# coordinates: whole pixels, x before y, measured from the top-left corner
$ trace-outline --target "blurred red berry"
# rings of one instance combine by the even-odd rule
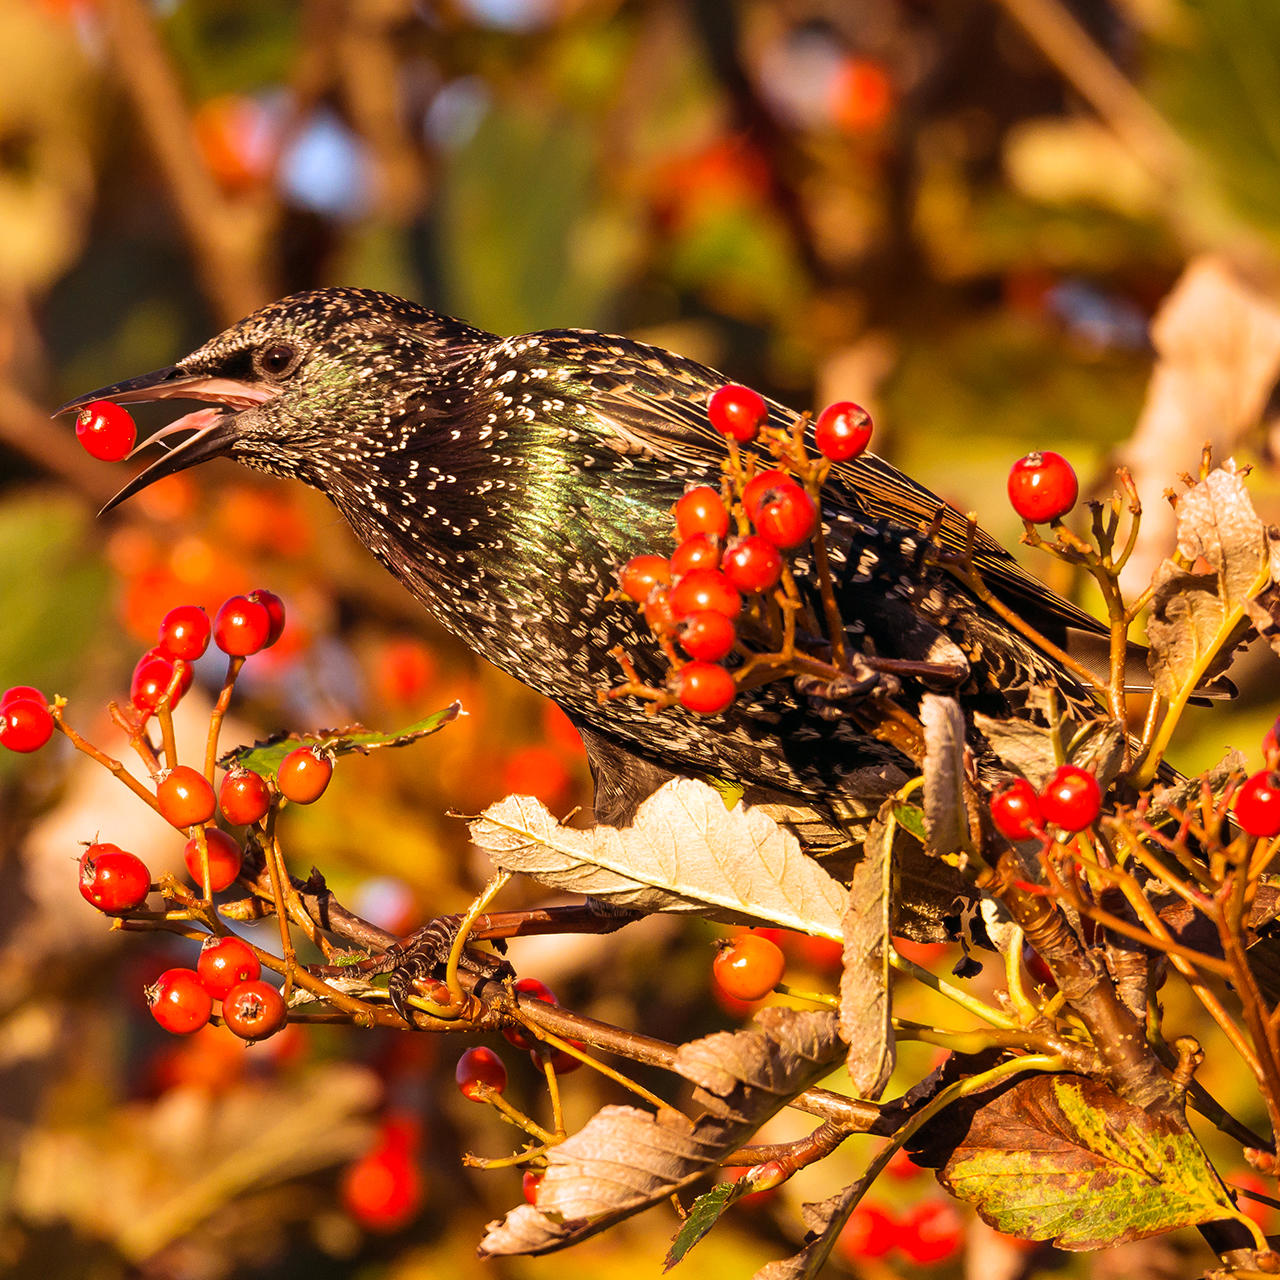
[[[468,1050],[460,1057],[455,1070],[455,1081],[461,1092],[472,1101],[485,1102],[480,1092],[481,1086],[487,1086],[500,1095],[505,1090],[507,1083],[507,1072],[502,1060],[491,1050],[481,1045]]]
[[[17,697],[0,708],[0,745],[14,752],[27,753],[34,752],[46,744],[54,732],[54,720],[45,703]]]
[[[166,970],[144,993],[152,1015],[160,1025],[174,1034],[191,1034],[207,1024],[212,1012],[212,998],[193,970],[182,968]]]
[[[1024,944],[1022,952],[1022,963],[1035,983],[1049,987],[1056,987],[1056,980],[1049,966],[1030,944]]]
[[[674,511],[677,541],[685,541],[699,535],[714,539],[725,537],[729,527],[729,514],[718,490],[706,485],[702,485],[688,490],[675,505]]]
[[[130,414],[125,408],[108,401],[93,401],[80,410],[76,422],[76,436],[85,450],[96,459],[111,462],[120,461],[130,453],[136,440],[136,427]]]
[[[914,1162],[904,1148],[899,1147],[890,1159],[884,1171],[888,1177],[901,1181],[909,1181],[915,1179],[927,1172]]]
[[[311,746],[302,746],[285,756],[279,767],[276,780],[279,791],[287,799],[296,803],[309,804],[319,799],[327,788],[333,772],[333,764],[330,758]]]
[[[704,535],[695,535],[682,542],[672,555],[670,562],[670,571],[673,578],[678,579],[696,569],[716,569],[720,563],[721,553],[718,542]]]
[[[1265,770],[1253,775],[1241,786],[1234,799],[1234,817],[1247,834],[1256,838],[1270,838],[1280,834],[1280,772]]]
[[[720,433],[741,443],[746,443],[755,439],[768,417],[768,408],[762,397],[750,388],[737,384],[730,384],[720,388],[711,396],[708,406],[708,416],[712,426]]]
[[[872,434],[872,421],[867,411],[853,402],[841,401],[827,406],[820,414],[815,425],[815,445],[824,456],[833,461],[846,461],[856,457],[865,451]]]
[[[793,482],[765,491],[761,498],[754,521],[758,534],[768,542],[781,549],[794,549],[812,537],[817,521],[817,513],[813,501],[801,486]]]
[[[1073,833],[1085,829],[1093,823],[1100,812],[1102,799],[1100,789],[1096,779],[1092,774],[1074,765],[1062,765],[1047,780],[1039,796],[1040,808],[1045,820]]]
[[[779,582],[783,568],[783,560],[777,548],[769,541],[757,534],[733,542],[724,553],[721,560],[721,570],[733,585],[745,593],[752,594],[771,590]]]
[[[1037,792],[1026,779],[1018,778],[1003,788],[991,798],[990,811],[997,830],[1008,840],[1019,841],[1034,838],[1036,828],[1043,828],[1045,821]]]
[[[582,1060],[560,1049],[545,1045],[537,1044],[529,1052],[535,1070],[545,1072],[545,1064],[549,1061],[552,1068],[558,1075],[565,1075],[580,1069],[583,1065]],[[573,1040],[567,1041],[580,1051],[586,1049],[582,1042]]]
[[[216,893],[228,888],[239,875],[242,861],[242,851],[240,845],[228,834],[214,827],[207,827],[205,832],[212,892]],[[189,873],[197,886],[203,887],[201,860],[198,839],[194,837],[184,846],[184,860]]]
[[[654,587],[669,584],[672,576],[669,563],[664,557],[650,554],[633,557],[618,571],[618,579],[621,590],[632,599],[641,603],[647,600]]]
[[[1008,478],[1008,495],[1015,512],[1025,520],[1035,523],[1045,523],[1062,517],[1074,508],[1079,494],[1078,481],[1072,468],[1065,458],[1053,451],[1034,451],[1015,463]]]
[[[396,706],[416,705],[436,680],[437,662],[430,648],[421,641],[410,638],[393,639],[385,644],[378,653],[374,678],[380,699],[385,703]]]
[[[953,1257],[962,1247],[964,1235],[964,1221],[955,1206],[946,1201],[926,1201],[913,1209],[901,1222],[897,1245],[913,1263],[919,1266],[933,1265]]]
[[[541,744],[534,744],[516,750],[504,764],[502,772],[502,785],[507,794],[530,795],[550,805],[562,798],[572,782],[570,773],[560,754],[552,748]]]
[[[1264,736],[1262,747],[1264,762],[1268,769],[1276,769],[1280,764],[1280,718],[1276,719]],[[9,696],[5,695],[5,699],[0,699],[0,709]],[[43,694],[37,700],[43,701]]]
[[[522,1177],[522,1193],[527,1203],[536,1207],[538,1189],[545,1175],[543,1170],[524,1170]]]
[[[250,1041],[267,1039],[283,1028],[287,1020],[287,1012],[281,990],[265,980],[242,981],[233,986],[222,999],[222,1016],[228,1029],[241,1038]]]
[[[724,711],[733,701],[736,695],[736,686],[732,676],[723,666],[703,661],[690,661],[679,671],[679,702],[687,709],[701,715],[717,715]]]
[[[701,610],[690,614],[682,620],[677,629],[677,639],[681,646],[690,657],[705,662],[718,663],[732,651],[736,638],[736,629],[732,621],[723,614],[713,610]]]
[[[552,1005],[558,1006],[558,1000],[550,988],[536,978],[521,978],[514,984],[515,990]],[[521,1027],[508,1027],[503,1030],[504,1038],[518,1048],[526,1050],[532,1049],[537,1041]]]
[[[212,629],[208,616],[202,607],[194,605],[182,605],[168,611],[161,623],[157,648],[171,660],[181,659],[190,662],[200,658],[208,647]]]
[[[783,952],[773,941],[756,933],[744,933],[719,947],[713,962],[713,975],[717,984],[728,994],[742,1001],[755,1001],[763,998],[773,991],[785,973],[786,961]]]
[[[266,606],[239,595],[228,599],[219,610],[213,626],[213,638],[219,649],[231,656],[250,656],[260,651],[267,644],[271,631],[271,618]]]
[[[47,707],[48,700],[42,691],[32,686],[14,686],[6,690],[0,697],[0,712],[13,701],[33,701]]]
[[[181,829],[203,824],[213,817],[216,806],[213,790],[202,774],[189,766],[179,765],[164,774],[157,787],[156,794],[161,816],[172,825]]]
[[[109,843],[94,843],[87,848],[79,860],[79,886],[82,896],[95,907],[107,914],[124,914],[141,906],[148,897],[151,881],[149,870],[137,856]]]
[[[843,1255],[854,1260],[865,1260],[882,1258],[898,1242],[899,1230],[898,1224],[890,1212],[875,1203],[863,1200],[854,1210],[839,1237],[838,1248]]]
[[[280,597],[268,590],[260,588],[250,592],[246,598],[251,602],[259,604],[266,609],[269,620],[269,628],[267,638],[263,647],[270,648],[280,639],[285,627],[286,615],[284,603]]]
[[[694,569],[683,576],[671,590],[669,599],[672,612],[679,619],[699,610],[712,609],[722,613],[729,618],[736,618],[741,610],[741,597],[738,591],[723,573],[715,569]]]
[[[343,1204],[349,1214],[366,1230],[382,1233],[392,1233],[406,1226],[417,1216],[424,1198],[423,1179],[412,1150],[400,1142],[385,1142],[349,1166],[343,1178],[341,1192]]]
[[[231,825],[242,826],[251,825],[261,820],[269,810],[271,801],[270,789],[265,779],[251,770],[233,767],[223,778],[219,792],[219,806],[224,817]]]
[[[196,971],[203,985],[213,998],[222,1000],[231,989],[240,983],[257,981],[261,974],[261,965],[251,948],[239,937],[228,935],[221,937],[210,937],[203,943],[197,964]]]

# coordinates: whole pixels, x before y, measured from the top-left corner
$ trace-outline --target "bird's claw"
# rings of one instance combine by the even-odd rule
[[[386,954],[390,976],[388,991],[393,1008],[407,1021],[413,1022],[414,1007],[409,1003],[409,997],[428,998],[444,983],[448,959],[463,919],[461,913],[437,918],[404,939]],[[508,965],[500,958],[464,948],[459,963],[459,969],[489,977],[498,976]]]

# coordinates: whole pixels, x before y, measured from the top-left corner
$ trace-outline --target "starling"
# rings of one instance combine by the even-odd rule
[[[780,681],[740,696],[723,715],[704,719],[676,709],[654,718],[628,699],[601,704],[596,695],[619,675],[609,651],[623,645],[644,679],[661,684],[667,666],[635,609],[612,598],[616,568],[637,553],[660,548],[671,535],[670,509],[691,482],[716,481],[725,446],[706,418],[707,398],[728,380],[696,362],[626,338],[570,328],[501,338],[390,295],[344,287],[299,293],[261,309],[168,368],[79,397],[63,410],[103,398],[120,403],[176,398],[212,403],[162,429],[146,443],[186,437],[123,489],[111,507],[160,478],[219,455],[323,490],[366,546],[436,617],[480,655],[562,706],[583,735],[593,769],[598,821],[625,823],[639,802],[673,775],[712,777],[742,787],[745,798],[790,823],[815,855],[856,848],[867,817],[914,772],[910,760],[856,727],[824,693]],[[1017,717],[1032,685],[1054,685],[1069,703],[1092,705],[1085,688],[941,571],[925,566],[920,525],[939,517],[942,543],[963,547],[967,523],[931,493],[872,454],[832,468],[822,513],[839,601],[853,651],[928,665],[940,674],[931,685],[958,696],[966,710]],[[975,560],[994,595],[1082,661],[1106,670],[1106,628],[1021,570],[1011,555],[979,530]],[[938,886],[939,863],[921,870],[920,897],[934,896],[933,925],[910,931],[932,938],[963,882]],[[803,592],[817,591],[812,562],[801,552],[792,567]],[[926,690],[925,681],[906,679],[897,696],[909,704]],[[790,426],[796,415],[771,403],[772,425]]]

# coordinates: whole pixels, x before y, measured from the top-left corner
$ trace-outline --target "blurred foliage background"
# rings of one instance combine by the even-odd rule
[[[878,450],[1012,544],[1020,531],[1002,496],[1008,464],[1032,446],[1065,451],[1105,496],[1117,460],[1133,466],[1152,513],[1139,573],[1168,549],[1160,492],[1197,463],[1203,439],[1252,464],[1263,517],[1280,517],[1275,385],[1280,365],[1280,10],[1268,0],[256,0],[0,0],[0,686],[29,682],[71,698],[70,719],[108,750],[119,751],[105,712],[167,608],[263,585],[285,596],[291,622],[280,645],[250,663],[228,737],[354,722],[393,729],[459,697],[468,716],[415,749],[344,760],[322,803],[290,814],[284,838],[296,872],[317,864],[352,908],[395,930],[464,906],[487,873],[456,818],[516,790],[564,812],[591,799],[581,744],[557,710],[463,650],[382,573],[318,495],[219,463],[160,483],[103,521],[93,514],[126,474],[89,460],[48,412],[73,394],[172,362],[225,324],[283,292],[340,283],[388,289],[503,333],[566,325],[621,331],[709,363],[802,410],[847,396],[874,409]],[[163,870],[180,870],[181,840],[106,776],[55,745],[37,756],[0,758],[0,1269],[38,1277],[425,1276],[655,1276],[676,1219],[653,1212],[555,1259],[476,1263],[479,1228],[520,1198],[518,1175],[462,1170],[459,1151],[504,1152],[512,1135],[452,1088],[456,1043],[328,1028],[293,1029],[247,1051],[221,1029],[170,1039],[146,1015],[141,987],[166,966],[193,961],[193,945],[113,934],[76,893],[73,858],[98,831]],[[709,991],[710,927],[655,918],[609,938],[518,940],[510,958],[582,1012],[678,1041],[744,1020]],[[1082,1258],[1012,1245],[962,1213],[956,1246],[922,1271],[942,1276],[1195,1275],[1210,1261],[1193,1233]],[[798,1206],[852,1180],[869,1154],[859,1138],[761,1203],[744,1202],[681,1266],[686,1275],[745,1276],[802,1238]],[[1237,704],[1189,719],[1174,762],[1198,770],[1237,744],[1258,764],[1261,733],[1277,712],[1275,668],[1247,654]],[[1202,1079],[1251,1124],[1264,1121],[1229,1050],[1176,990],[1166,989],[1167,1016],[1210,1049]],[[872,1196],[899,1217],[942,1193],[907,1167]],[[871,1261],[852,1239],[830,1270],[880,1277],[921,1272],[900,1250]],[[831,948],[790,939],[795,985],[833,983]],[[211,660],[179,714],[179,739],[198,736],[221,673]],[[566,1081],[571,1124],[618,1097],[584,1071]],[[517,1094],[540,1106],[524,1057],[501,1042]],[[891,1095],[933,1064],[909,1044]],[[1237,1149],[1205,1136],[1229,1177],[1247,1180]],[[795,1138],[804,1125],[787,1115],[762,1140]],[[931,1004],[904,992],[904,1014],[928,1021]],[[168,419],[145,405],[144,431]]]

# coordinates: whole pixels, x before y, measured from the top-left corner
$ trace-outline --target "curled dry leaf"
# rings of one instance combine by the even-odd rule
[[[728,810],[716,789],[696,780],[674,778],[641,805],[630,828],[599,826],[584,831],[561,826],[540,801],[514,795],[492,806],[470,824],[471,839],[501,867],[526,874],[546,885],[644,911],[692,912],[725,922],[761,921],[838,940],[847,899],[846,890],[802,850],[794,836],[758,810],[738,805]]]
[[[605,1106],[579,1132],[548,1152],[548,1165],[538,1191],[538,1208],[523,1204],[489,1226],[479,1248],[480,1256],[547,1253],[567,1247],[663,1200],[701,1178],[797,1094],[830,1072],[844,1055],[834,1012],[804,1012],[774,1007],[759,1012],[753,1029],[716,1034],[680,1047],[674,1069],[698,1086],[692,1098],[706,1112],[695,1122],[668,1108],[656,1114],[626,1106]]]
[[[923,767],[925,821],[928,834],[928,851],[935,855],[951,854],[971,848],[964,789],[965,724],[963,713],[956,699],[926,693],[921,704],[920,719],[925,731],[926,755]]]

